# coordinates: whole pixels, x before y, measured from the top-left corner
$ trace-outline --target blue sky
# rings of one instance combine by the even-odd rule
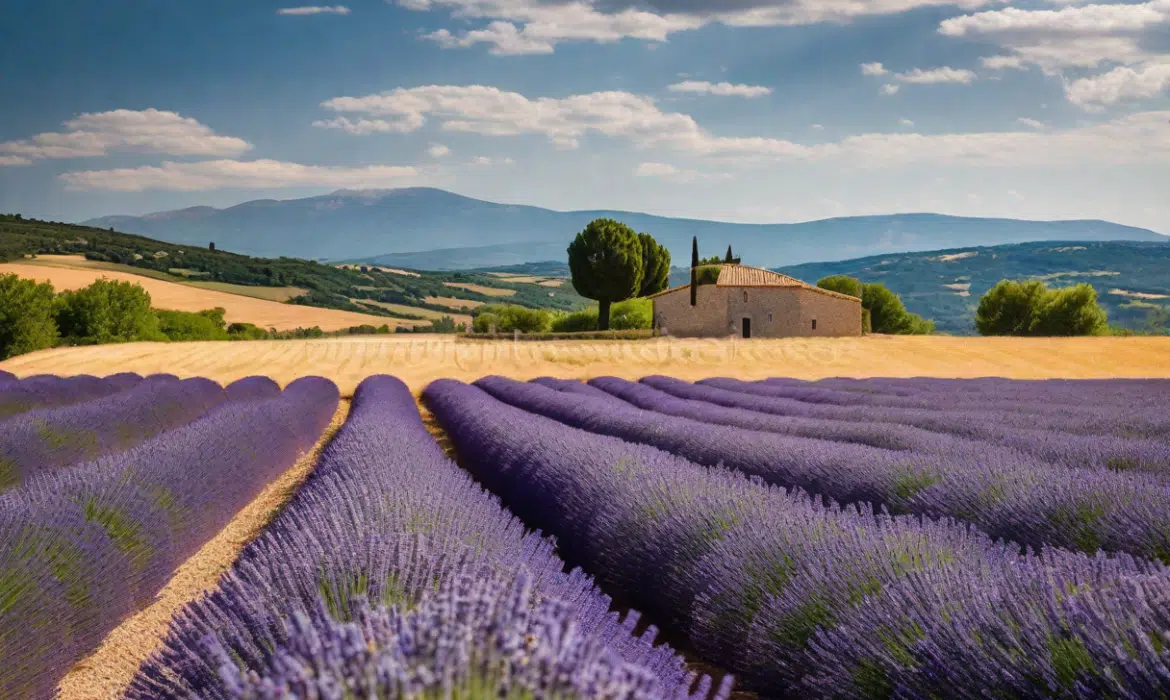
[[[346,0],[340,6],[262,0],[106,0],[8,0],[0,35],[0,210],[62,221],[205,205],[224,206],[256,198],[295,198],[341,189],[430,185],[485,199],[565,209],[614,208],[735,221],[797,221],[841,215],[919,211],[1028,218],[1100,218],[1170,231],[1170,0],[1098,4],[1063,0],[651,0]]]

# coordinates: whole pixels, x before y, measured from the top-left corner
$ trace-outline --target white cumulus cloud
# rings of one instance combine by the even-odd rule
[[[430,156],[434,158],[441,158],[450,155],[451,151],[450,148],[442,144],[432,144],[427,151]]]
[[[252,146],[242,139],[218,135],[210,128],[193,119],[168,111],[149,109],[139,111],[121,109],[100,113],[86,113],[64,123],[65,130],[61,132],[44,132],[23,140],[0,142],[0,154],[9,158],[39,159],[89,157],[101,156],[116,152],[133,152],[171,155],[234,156],[250,150]]]
[[[491,53],[505,55],[551,53],[557,44],[568,41],[610,43],[628,38],[663,43],[672,34],[718,23],[735,27],[795,26],[826,22],[846,22],[857,17],[894,14],[922,7],[958,5],[969,10],[999,3],[1004,0],[791,0],[736,0],[730,3],[713,1],[639,0],[601,2],[593,0],[398,0],[398,4],[411,10],[428,11],[447,9],[458,21],[481,20],[485,25],[457,33],[442,29],[423,36],[446,48],[464,48],[480,44],[487,44]]]
[[[422,86],[361,97],[341,97],[323,103],[328,108],[345,111],[361,111],[372,117],[421,125],[434,118],[441,130],[496,136],[541,135],[562,149],[576,147],[582,138],[594,134],[628,141],[639,149],[662,151],[721,161],[801,160],[810,161],[841,159],[859,167],[923,163],[1024,166],[1106,163],[1164,163],[1170,161],[1170,112],[1140,112],[1109,121],[1063,130],[956,133],[947,134],[877,133],[854,135],[836,142],[808,145],[769,136],[720,136],[705,129],[687,114],[663,111],[651,97],[617,91],[573,95],[559,98],[533,98],[487,86]]]
[[[705,81],[688,80],[670,85],[667,90],[675,92],[716,95],[717,96],[736,96],[748,98],[760,97],[773,93],[770,87],[741,84],[734,84],[727,82],[712,83]]]
[[[1080,106],[1091,108],[1110,105],[1126,100],[1145,99],[1154,97],[1170,90],[1170,61],[1163,63],[1147,63],[1136,67],[1120,66],[1103,74],[1074,80],[1066,86],[1066,94],[1069,101]]]
[[[886,75],[889,71],[885,68],[881,62],[873,62],[860,64],[862,74],[868,76],[879,76]]]

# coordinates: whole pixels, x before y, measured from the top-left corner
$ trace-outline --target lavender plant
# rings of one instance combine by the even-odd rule
[[[413,698],[446,697],[512,697],[591,698],[613,700],[662,698],[659,678],[648,669],[625,661],[597,637],[582,632],[571,603],[538,596],[526,571],[509,576],[489,569],[445,577],[437,593],[424,595],[416,607],[407,610],[396,605],[372,607],[365,597],[355,596],[348,621],[338,621],[325,609],[311,615],[297,609],[284,623],[284,634],[267,649],[269,661],[262,673],[240,667],[229,649],[212,636],[207,649],[232,697],[241,700],[328,697]]]
[[[143,378],[135,374],[118,374],[102,379],[87,375],[63,378],[47,375],[39,375],[19,380],[9,380],[0,385],[0,421],[36,409],[44,409],[78,403],[107,396],[130,388]]]
[[[273,398],[279,395],[281,391],[280,386],[270,378],[262,376],[250,376],[235,381],[223,388],[229,401],[255,400]]]
[[[1142,619],[1144,629],[1158,629],[1162,616],[1131,586],[1131,581],[1170,581],[1170,570],[1159,564],[1128,558],[1090,557],[1054,549],[1037,558],[951,521],[885,516],[864,505],[842,509],[796,492],[788,493],[718,468],[709,470],[649,447],[583,431],[499,402],[483,391],[447,379],[430,384],[423,396],[470,469],[527,522],[559,535],[567,559],[595,573],[599,580],[679,631],[708,659],[739,672],[762,696],[891,697],[880,673],[837,673],[839,660],[814,654],[824,635],[840,633],[842,651],[865,606],[917,581],[950,576],[970,583],[969,599],[996,601],[979,609],[994,610],[996,605],[1027,607],[1070,596],[1070,583],[1116,592],[1108,605],[1095,609],[1109,620],[1033,615],[1031,638],[1056,640],[1052,646],[1005,646],[1013,653],[996,657],[971,648],[986,637],[946,635],[948,607],[921,606],[908,594],[898,600],[930,624],[911,627],[910,645],[925,636],[952,660],[967,658],[987,666],[968,666],[966,682],[951,692],[973,696],[982,690],[980,678],[1008,677],[1018,669],[1018,686],[1041,692],[1045,669],[1061,668],[1075,697],[1093,697],[1077,688],[1107,688],[1114,697],[1132,697],[1151,653],[1164,664],[1168,659],[1164,645],[1136,651],[1107,641],[1136,638],[1119,636],[1127,621]],[[896,697],[930,697],[931,677],[918,684],[902,678]],[[967,572],[1020,572],[1017,577],[963,579]],[[883,633],[866,640],[866,650],[878,649],[890,636]],[[1010,618],[997,629],[1012,630]]]
[[[1157,482],[1100,470],[1065,470],[1022,456],[952,439],[944,450],[922,453],[875,448],[864,445],[751,431],[643,410],[616,399],[556,392],[545,387],[489,376],[475,384],[505,402],[578,428],[656,447],[699,464],[732,468],[785,488],[798,488],[846,503],[872,503],[898,513],[958,518],[979,526],[990,535],[1034,547],[1053,545],[1093,553],[1101,549],[1127,552],[1170,562],[1170,492]],[[646,398],[652,390],[609,379],[595,380],[596,386]],[[705,416],[701,402],[692,416]]]
[[[564,600],[581,633],[604,644],[625,662],[650,670],[658,698],[700,698],[709,695],[712,681],[688,674],[681,658],[667,646],[654,646],[655,628],[634,634],[640,617],[609,612],[610,602],[579,569],[568,573],[552,542],[526,528],[449,459],[425,428],[408,387],[392,377],[376,376],[365,379],[355,393],[349,419],[324,452],[313,475],[263,533],[247,547],[213,593],[187,606],[175,619],[161,652],[143,665],[128,691],[129,698],[229,698],[240,688],[232,679],[288,679],[271,650],[294,644],[291,629],[301,629],[293,611],[308,617],[315,629],[325,630],[352,618],[354,601],[365,597],[374,605],[398,605],[401,611],[413,610],[427,593],[443,587],[467,571],[492,571],[510,582],[526,569],[534,596],[542,600]],[[203,652],[208,639],[237,663],[238,673],[225,673],[219,660]],[[716,696],[725,696],[729,689],[725,684]],[[347,675],[345,683],[362,682]]]
[[[191,422],[222,404],[228,397],[216,382],[200,378],[181,381],[171,376],[145,379],[132,388],[106,397],[66,407],[28,412],[0,423],[0,490],[15,487],[27,481],[32,475],[63,468],[129,448],[170,429]]]
[[[148,604],[178,566],[221,529],[232,516],[311,445],[330,420],[339,399],[336,386],[321,378],[304,378],[290,384],[278,398],[249,402],[233,402],[202,418],[123,452],[66,470],[35,475],[24,487],[0,495],[0,665],[0,698],[50,698],[59,678],[124,618]]]
[[[903,424],[1014,448],[1050,461],[1074,467],[1097,466],[1123,471],[1150,471],[1170,478],[1170,421],[1156,404],[1139,410],[1127,411],[1106,404],[1095,405],[1089,414],[1073,416],[1039,415],[1013,416],[1001,411],[983,409],[955,411],[956,399],[948,395],[938,396],[932,408],[909,408],[815,403],[790,396],[793,392],[781,386],[720,378],[704,380],[699,385],[725,390],[731,394],[708,399],[717,403],[782,415],[837,420]],[[641,380],[665,391],[673,392],[679,381],[660,377],[649,377]],[[749,406],[743,405],[742,396],[764,399]]]

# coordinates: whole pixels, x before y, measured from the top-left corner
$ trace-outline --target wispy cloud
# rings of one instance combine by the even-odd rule
[[[39,133],[27,139],[0,143],[0,156],[30,160],[104,156],[116,152],[136,152],[169,155],[236,156],[253,148],[243,139],[218,135],[209,127],[173,112],[151,109],[138,111],[122,109],[99,113],[87,113],[64,123],[65,131]],[[9,161],[10,165],[23,163]]]
[[[969,84],[976,78],[976,74],[969,70],[944,67],[929,69],[923,69],[915,68],[910,71],[896,74],[895,78],[901,82],[916,84],[933,84],[952,83]]]
[[[880,89],[881,94],[888,96],[896,95],[900,90],[900,86],[895,84],[883,84]]]
[[[1044,122],[1030,118],[1024,117],[1020,117],[1017,121],[1024,125],[1034,129],[1042,129],[1047,127]]]
[[[298,187],[370,188],[399,186],[418,182],[423,174],[413,166],[377,165],[361,166],[320,166],[270,160],[239,161],[226,159],[198,162],[165,162],[160,166],[67,172],[58,177],[67,188],[73,190],[97,190],[135,192],[150,190],[199,191],[222,189],[248,189]]]
[[[430,156],[434,158],[441,158],[450,155],[452,149],[442,144],[432,144],[427,151]]]
[[[633,170],[634,176],[654,178],[681,184],[703,181],[715,181],[731,179],[731,174],[723,172],[705,172],[694,169],[681,168],[668,164],[656,162],[643,162]]]
[[[352,11],[346,6],[338,5],[336,6],[305,6],[282,8],[277,10],[278,15],[302,16],[324,14],[349,15]]]
[[[860,68],[863,75],[870,76],[881,76],[886,75],[889,71],[885,68],[881,62],[873,62],[860,64]]]
[[[719,96],[736,96],[750,98],[760,97],[773,93],[770,87],[741,84],[734,84],[727,82],[713,83],[705,81],[697,81],[689,80],[670,85],[667,89],[673,92],[704,94]]]

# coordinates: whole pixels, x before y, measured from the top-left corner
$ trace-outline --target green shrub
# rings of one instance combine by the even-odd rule
[[[934,322],[908,312],[900,298],[882,284],[868,283],[862,285],[861,294],[863,308],[869,311],[871,329],[873,333],[888,334],[928,334],[934,331]]]
[[[231,340],[264,340],[269,338],[269,332],[251,323],[245,323],[237,322],[229,325],[226,330]]]
[[[862,285],[860,281],[855,278],[844,275],[833,275],[823,278],[816,283],[817,287],[862,299]]]
[[[1098,335],[1109,332],[1106,313],[1097,302],[1097,294],[1091,285],[1084,283],[1060,289],[1049,289],[1043,282],[1034,280],[1023,282],[1001,280],[981,298],[976,314],[976,327],[981,335],[1060,336]]]
[[[473,323],[473,327],[476,333],[485,333],[490,332],[493,323],[497,333],[510,333],[516,330],[526,333],[538,333],[550,331],[552,319],[551,315],[547,310],[530,308],[514,305],[488,305],[477,308]]]
[[[704,265],[696,268],[697,284],[702,285],[716,284],[722,269],[722,264],[716,265]]]
[[[636,298],[613,304],[611,308],[610,330],[627,330],[650,329],[652,325],[653,301],[647,298]],[[599,309],[596,305],[574,312],[559,314],[553,317],[550,328],[553,333],[573,333],[594,331],[598,330]]]
[[[82,289],[63,293],[58,297],[56,321],[61,335],[76,344],[98,344],[154,340],[165,340],[166,336],[159,331],[159,320],[152,309],[150,295],[138,284],[100,279]]]
[[[551,325],[551,331],[557,333],[569,333],[595,331],[598,326],[598,307],[592,306],[582,310],[559,314],[553,318]]]
[[[58,329],[54,317],[54,290],[51,285],[21,278],[15,274],[0,275],[0,360],[17,355],[51,347],[58,341]]]
[[[223,309],[217,309],[212,311],[195,313],[169,310],[156,310],[159,331],[170,341],[204,341],[229,339],[229,333],[223,321]]]
[[[651,299],[639,298],[625,301],[614,304],[611,311],[611,321],[610,328],[614,330],[627,330],[650,329],[652,325],[653,303]]]

